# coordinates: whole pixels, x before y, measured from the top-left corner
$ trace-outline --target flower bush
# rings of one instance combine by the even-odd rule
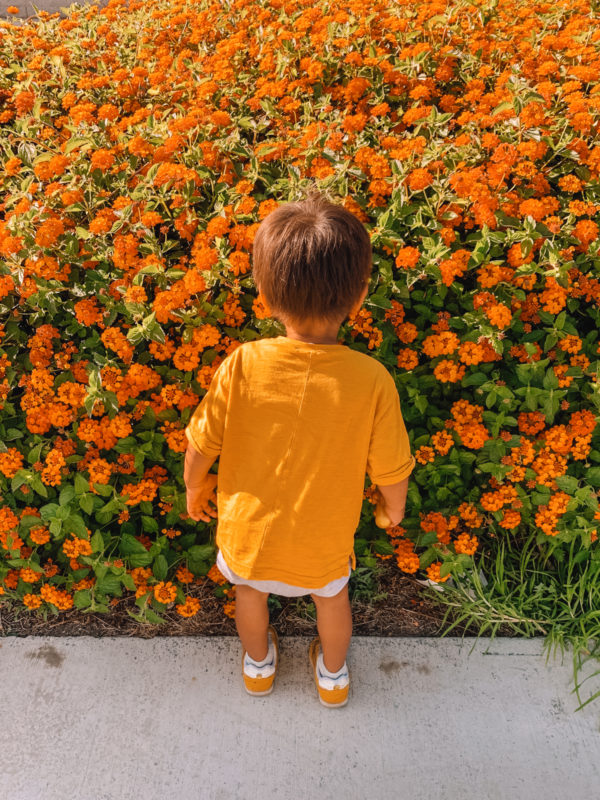
[[[215,567],[214,523],[193,523],[186,514],[183,478],[184,429],[219,363],[244,341],[284,333],[252,283],[252,241],[258,225],[272,210],[312,183],[357,215],[371,232],[375,267],[365,305],[341,327],[340,341],[381,361],[395,377],[417,461],[403,524],[383,532],[374,526],[374,489],[367,480],[356,549],[362,566],[393,558],[406,574],[422,569],[437,583],[464,572],[494,539],[534,533],[544,557],[598,558],[599,408],[600,16],[590,0],[513,0],[311,3],[295,0],[123,4],[112,0],[106,8],[74,8],[65,20],[42,12],[36,24],[0,27],[0,553],[0,594],[28,609],[106,611],[125,593],[134,594],[138,619],[157,623],[168,606],[189,617],[201,609],[193,585],[208,579],[231,617],[235,593]]]

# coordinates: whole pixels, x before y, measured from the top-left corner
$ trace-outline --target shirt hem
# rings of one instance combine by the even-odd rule
[[[188,428],[186,428],[185,431],[188,441],[197,452],[207,457],[216,457],[220,455],[220,450],[215,451],[211,446],[201,448],[198,444],[198,442],[193,436]],[[206,441],[205,439],[200,441]]]
[[[390,476],[386,476],[385,481],[381,481],[371,477],[371,483],[382,486],[392,485],[401,481],[410,476],[414,469],[416,464],[416,461],[413,455],[410,465],[398,471],[390,480]]]
[[[247,574],[248,570],[233,559],[227,554],[221,545],[218,546],[228,567],[237,575],[245,580],[279,582],[302,588],[319,589],[335,580],[348,576],[348,561],[350,557],[353,571],[356,567],[356,560],[354,552],[346,556],[345,566],[335,571],[331,571],[318,578],[314,576],[300,576],[296,573],[287,572],[277,568],[277,574],[269,574],[264,570],[259,570],[251,575]]]

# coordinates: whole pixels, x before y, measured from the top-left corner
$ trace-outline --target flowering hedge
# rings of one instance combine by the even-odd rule
[[[183,480],[184,429],[219,363],[242,342],[284,332],[256,291],[251,274],[252,240],[259,222],[312,181],[364,221],[373,239],[374,271],[365,305],[341,327],[341,341],[380,360],[395,377],[418,465],[411,481],[406,519],[385,533],[375,527],[373,490],[367,478],[356,552],[364,566],[392,557],[407,574],[422,568],[435,582],[463,572],[494,537],[522,538],[533,531],[544,557],[598,558],[599,396],[600,26],[597,5],[585,0],[465,2],[265,2],[205,2],[108,4],[27,25],[0,28],[0,526],[0,594],[30,609],[106,611],[124,595],[135,593],[140,618],[156,623],[167,606],[188,617],[200,610],[193,585],[209,579],[232,616],[235,596],[215,567],[214,523],[193,523],[186,514]]]

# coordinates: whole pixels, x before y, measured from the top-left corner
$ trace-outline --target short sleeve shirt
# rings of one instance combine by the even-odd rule
[[[366,472],[373,484],[388,485],[407,479],[415,465],[402,415],[396,384],[387,369],[373,357],[340,344],[315,344],[281,336],[242,343],[216,369],[209,388],[186,427],[186,436],[192,447],[207,456],[219,456],[217,492],[218,516],[216,542],[231,570],[245,579],[278,581],[315,589],[347,574],[349,556],[355,569],[354,538],[362,510]]]

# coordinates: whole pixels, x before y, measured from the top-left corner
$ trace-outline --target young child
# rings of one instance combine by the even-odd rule
[[[348,702],[349,677],[346,656],[353,629],[347,582],[356,564],[353,543],[363,504],[365,471],[377,488],[377,523],[382,527],[398,524],[404,515],[408,478],[414,466],[394,379],[380,362],[337,341],[338,330],[348,315],[356,313],[366,297],[372,265],[370,238],[364,226],[352,213],[312,191],[303,201],[285,203],[267,216],[257,229],[253,247],[253,280],[274,317],[283,323],[287,335],[243,342],[218,365],[208,390],[186,427],[188,441],[184,473],[190,518],[207,521],[216,514],[208,502],[217,483],[217,567],[236,588],[235,623],[243,646],[242,669],[246,691],[257,696],[271,692],[279,658],[278,637],[268,618],[268,593],[292,597],[310,594],[316,606],[318,635],[308,649],[321,704],[339,708]],[[218,476],[208,472],[216,457],[220,456]]]

